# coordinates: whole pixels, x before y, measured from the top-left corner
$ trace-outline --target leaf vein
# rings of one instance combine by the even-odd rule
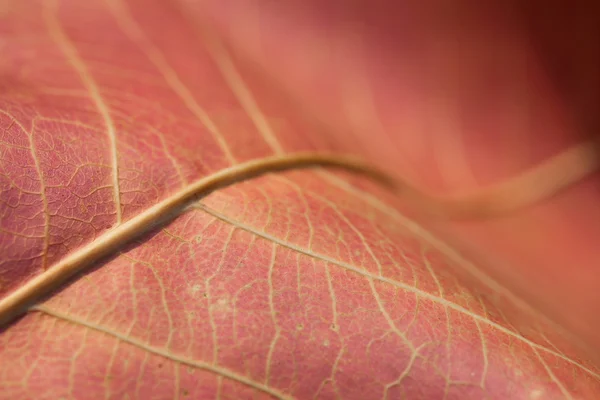
[[[386,283],[415,294],[422,298],[430,300],[443,306],[447,307],[464,314],[470,317],[528,345],[533,348],[541,350],[565,361],[581,369],[597,379],[600,379],[600,374],[593,371],[583,365],[556,351],[545,347],[526,338],[508,329],[473,312],[447,300],[423,291],[419,289],[385,277],[375,275],[367,271],[352,265],[300,247],[291,243],[288,243],[266,233],[257,231],[253,228],[213,210],[202,204],[196,204],[194,207],[238,228],[278,244],[291,250],[296,251],[310,257],[332,264],[361,275],[369,279],[377,280]]]
[[[132,337],[125,336],[108,328],[73,317],[54,310],[44,305],[36,305],[30,309],[39,312],[63,321],[75,324],[111,336],[120,341],[124,342],[141,349],[149,353],[164,357],[175,362],[211,372],[246,385],[262,392],[283,400],[292,400],[293,398],[277,390],[238,374],[231,370],[194,359],[184,357],[156,347],[152,346]]]
[[[223,151],[227,161],[231,164],[237,164],[236,160],[230,148],[219,129],[207,113],[205,109],[198,104],[191,91],[186,87],[177,74],[169,64],[164,56],[148,39],[144,34],[140,26],[134,20],[126,6],[121,0],[108,0],[109,8],[122,30],[132,42],[138,46],[162,75],[169,86],[191,112],[206,128],[217,142]]]
[[[48,29],[52,37],[65,56],[67,60],[76,71],[102,118],[104,122],[110,145],[112,176],[117,221],[117,225],[121,224],[122,220],[122,208],[120,194],[118,157],[117,147],[116,130],[114,122],[110,114],[109,108],[100,94],[100,90],[88,69],[79,55],[75,46],[61,27],[56,14],[57,2],[54,0],[45,3],[44,14]]]
[[[251,92],[236,68],[234,63],[226,49],[220,41],[214,36],[207,33],[204,36],[206,45],[215,62],[219,68],[228,85],[249,117],[253,122],[257,130],[275,154],[283,154],[284,151],[273,130],[260,109]]]
[[[31,154],[34,162],[35,168],[40,180],[40,191],[42,202],[44,218],[44,228],[42,250],[42,270],[45,270],[47,266],[47,256],[49,244],[49,235],[50,219],[48,199],[46,193],[46,185],[41,165],[35,144],[34,137],[36,119],[33,120],[31,131],[29,133],[23,125],[12,116],[1,109],[0,112],[12,120],[11,125],[16,124],[20,130],[26,134],[29,140]],[[20,234],[14,233],[17,236],[26,236]]]

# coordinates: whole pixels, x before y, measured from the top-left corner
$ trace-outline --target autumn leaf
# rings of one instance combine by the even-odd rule
[[[250,30],[276,26],[251,19],[253,8],[220,8],[209,2],[181,5],[160,0],[16,1],[1,2],[0,70],[0,309],[31,283],[57,281],[56,271],[73,259],[94,261],[86,271],[34,303],[0,330],[0,399],[116,398],[355,399],[592,399],[600,394],[600,371],[584,350],[592,341],[545,305],[544,295],[523,291],[512,274],[497,275],[485,256],[461,249],[434,234],[406,216],[407,208],[400,198],[364,176],[328,168],[293,170],[254,177],[214,191],[162,222],[155,217],[163,205],[188,193],[196,184],[216,181],[253,163],[291,159],[303,151],[355,156],[412,178],[419,176],[409,163],[388,168],[395,154],[378,154],[359,137],[339,132],[373,122],[356,102],[350,113],[331,114],[331,98],[338,92],[324,85],[308,104],[309,83],[290,67],[287,85],[278,66],[290,53],[258,54]],[[318,64],[328,53],[316,45],[304,61]],[[374,129],[370,141],[385,143],[389,125]],[[481,179],[491,179],[525,163],[521,159]],[[271,34],[273,48],[285,49],[278,31]],[[140,236],[125,236],[125,228],[135,224]],[[565,144],[557,139],[535,157]],[[290,49],[307,43],[289,36]],[[425,176],[421,182],[440,188],[434,178]],[[96,252],[107,242],[112,243],[107,254]],[[483,228],[462,228],[473,236]],[[592,305],[577,312],[580,316],[595,309]],[[241,15],[256,23],[241,24]],[[503,228],[516,226],[512,219]]]

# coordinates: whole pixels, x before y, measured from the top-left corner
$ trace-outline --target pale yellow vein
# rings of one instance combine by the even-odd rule
[[[112,172],[112,176],[116,209],[117,224],[122,223],[122,214],[119,181],[118,156],[117,149],[116,129],[108,107],[101,96],[100,91],[95,81],[78,53],[76,48],[62,28],[59,22],[56,14],[57,10],[57,0],[50,0],[45,2],[44,13],[45,20],[49,31],[52,37],[71,65],[75,69],[99,112],[105,124],[110,144]]]
[[[148,359],[150,358],[151,352],[145,351],[143,360],[140,363],[136,379],[135,392],[134,398],[136,399],[140,399],[141,398],[140,393],[142,387],[143,381],[144,383],[143,377],[145,373],[145,369],[148,363]],[[56,318],[56,320],[61,320],[58,318]]]
[[[227,50],[219,40],[215,36],[205,33],[203,36],[208,49],[213,58],[220,69],[222,74],[229,86],[263,138],[275,154],[283,154],[284,151],[277,137],[254,98],[234,64]]]
[[[281,335],[281,326],[277,323],[274,299],[274,293],[275,291],[273,283],[273,276],[275,265],[277,251],[277,247],[275,243],[272,244],[272,256],[269,264],[268,277],[268,281],[269,293],[268,297],[269,303],[269,307],[272,321],[275,328],[275,334],[270,344],[265,367],[265,385],[268,385],[271,376],[272,358],[278,341]]]
[[[29,141],[31,154],[34,162],[35,168],[40,180],[40,192],[42,201],[44,220],[44,228],[42,250],[42,269],[45,270],[47,266],[47,256],[49,245],[49,237],[50,219],[49,206],[46,191],[46,185],[43,173],[34,139],[34,135],[36,123],[36,119],[33,120],[32,125],[31,132],[27,131],[24,126],[11,115],[0,109],[0,113],[11,119],[11,125],[16,125],[21,131],[27,135]],[[23,237],[31,237],[14,232],[9,233],[13,235]],[[0,227],[0,232],[10,232],[1,228]]]
[[[319,174],[337,186],[362,198],[378,209],[384,211],[395,219],[400,220],[404,226],[435,247],[462,267],[469,271],[472,275],[497,293],[502,293],[516,305],[533,313],[542,314],[484,272],[462,257],[459,253],[427,231],[415,222],[407,218],[375,197],[356,188],[339,178],[326,171],[318,171]],[[254,123],[258,131],[276,153],[282,150],[276,136],[249,89],[247,87],[225,48],[216,36],[212,35],[204,29],[202,32],[208,48],[220,68],[230,87]],[[574,157],[573,165],[580,166],[574,176],[589,174],[589,150],[592,149],[591,162],[594,170],[597,166],[595,146],[589,146],[588,151],[570,150],[555,158],[569,158],[568,153],[577,153],[588,154],[588,156]],[[549,186],[553,186],[559,179],[558,174],[549,172],[546,176],[554,180]],[[371,96],[364,96],[368,93],[363,91],[358,98],[363,100]],[[568,165],[557,162],[553,165],[563,166]],[[356,78],[349,81],[356,84]],[[513,189],[504,193],[514,193]],[[373,106],[371,100],[369,107]],[[544,192],[543,188],[540,193]]]
[[[443,241],[435,236],[415,221],[407,217],[392,207],[366,191],[358,189],[346,181],[325,171],[316,171],[317,174],[338,188],[360,199],[364,200],[367,204],[384,213],[405,228],[435,248],[487,286],[494,292],[503,294],[510,298],[515,304],[530,309],[529,305],[519,298],[472,263],[463,257],[460,253]]]
[[[174,322],[172,316],[171,311],[168,305],[166,294],[167,290],[166,289],[162,278],[154,266],[150,263],[135,259],[125,254],[121,254],[121,258],[122,257],[128,260],[132,263],[137,264],[144,266],[149,269],[153,276],[160,289],[160,293],[161,301],[167,321],[168,325],[168,335],[167,340],[165,346],[168,351],[171,346],[174,329]]]
[[[325,271],[328,289],[330,296],[332,304],[331,306],[332,310],[332,319],[333,329],[335,332],[339,332],[339,328],[337,306],[337,299],[335,291],[333,284],[333,277],[331,276],[331,272],[329,268],[329,263],[325,267]],[[297,274],[299,279],[300,275],[300,271],[298,269]],[[301,262],[297,259],[297,265]]]
[[[426,268],[436,283],[438,288],[440,297],[443,298],[445,297],[445,293],[443,287],[440,283],[438,279],[425,254],[423,246],[421,246],[421,253],[424,264]],[[444,311],[446,316],[446,328],[448,333],[446,343],[446,350],[448,354],[450,354],[451,348],[452,331],[450,310],[446,307],[444,307]],[[448,390],[449,381],[447,379],[446,384],[446,390]],[[474,322],[479,329],[479,323],[476,319]],[[451,363],[451,359],[448,361],[450,365]],[[451,364],[449,368],[451,369]]]
[[[173,387],[174,392],[173,399],[176,400],[180,400],[181,384],[180,369],[181,365],[177,364],[174,368],[175,380],[174,389]]]
[[[424,246],[420,246],[421,256],[424,265],[434,281],[438,289],[441,298],[445,296],[444,290],[437,276],[437,275],[431,266],[427,256],[425,247]]]
[[[416,348],[411,354],[411,357],[403,371],[400,374],[394,381],[389,383],[384,386],[384,400],[388,400],[388,393],[390,389],[396,386],[399,386],[403,380],[409,376],[411,369],[412,369],[417,358],[420,354],[421,349],[425,348],[429,344],[425,343]]]
[[[581,364],[571,359],[564,355],[540,345],[512,331],[465,308],[447,300],[423,291],[419,289],[391,279],[382,276],[378,276],[357,267],[321,254],[300,247],[291,243],[285,242],[278,238],[263,232],[259,232],[253,228],[226,216],[201,204],[197,204],[192,206],[238,228],[278,244],[291,250],[296,251],[305,255],[340,267],[364,276],[369,279],[377,280],[391,285],[398,288],[415,294],[419,297],[426,299],[459,312],[495,329],[530,346],[541,350],[546,353],[551,354],[581,369],[597,379],[600,379],[600,375]]]
[[[166,350],[152,346],[137,339],[123,335],[108,328],[88,322],[52,309],[44,305],[37,305],[31,309],[50,316],[57,319],[72,323],[107,335],[141,349],[148,353],[157,355],[184,365],[208,371],[219,375],[280,399],[293,399],[290,396],[260,383],[238,374],[228,369],[197,360],[184,357]]]
[[[163,133],[157,129],[151,128],[155,133],[158,137],[160,142],[167,157],[175,169],[182,184],[184,187],[188,182],[187,178],[184,175],[181,166],[172,154],[168,147]]]
[[[77,361],[84,353],[86,346],[88,338],[89,330],[86,330],[83,335],[83,337],[79,345],[71,355],[70,360],[69,359],[71,365],[69,369],[68,379],[69,385],[69,392],[70,398],[75,398],[73,391],[76,385],[77,377],[77,370],[76,365]]]
[[[489,359],[487,345],[484,333],[482,329],[479,321],[475,321],[478,332],[481,340],[483,360],[483,367],[480,382],[481,387],[485,389],[485,382],[489,367]],[[556,352],[559,353],[561,352]]]
[[[356,188],[327,171],[318,171],[320,175],[338,187],[359,197],[365,199],[367,203],[386,213],[395,219],[401,221],[402,225],[435,247],[469,272],[476,278],[496,292],[506,295],[514,304],[532,312],[540,313],[533,309],[524,301],[494,279],[465,259],[456,251],[419,225],[385,204],[375,197]],[[214,35],[210,35],[207,31],[203,31],[203,37],[207,43],[207,47],[220,67],[223,74],[230,87],[254,123],[256,128],[276,154],[283,150],[271,126],[268,122],[256,101],[235,66],[223,44]]]
[[[217,387],[216,400],[221,400],[222,398],[223,382],[223,378],[220,374],[217,378]]]
[[[44,272],[34,277],[0,300],[0,326],[10,322],[17,316],[26,311],[27,306],[35,303],[40,297],[48,294],[74,275],[107,256],[112,255],[132,240],[151,230],[171,221],[202,197],[231,185],[267,174],[292,170],[323,167],[335,168],[367,176],[390,190],[397,190],[395,183],[388,175],[354,158],[324,154],[306,153],[300,153],[292,155],[267,157],[250,161],[227,168],[196,181],[155,205],[148,208],[136,216],[106,232],[95,240],[69,254]]]
[[[120,341],[116,341],[111,352],[111,355],[108,362],[106,366],[106,372],[103,381],[103,385],[105,389],[105,394],[104,399],[109,400],[113,397],[111,392],[110,383],[110,379],[109,379],[111,371],[114,365],[115,360],[119,351],[119,347],[121,343]]]
[[[220,258],[218,263],[217,270],[209,277],[205,281],[205,288],[207,305],[208,319],[211,330],[211,336],[213,343],[212,360],[215,365],[218,361],[219,347],[219,342],[217,332],[217,325],[215,322],[215,318],[213,310],[211,287],[212,280],[218,275],[224,262],[227,253],[227,249],[232,241],[236,228],[232,226],[223,245]],[[215,217],[211,222],[218,220]]]
[[[320,196],[314,194],[314,197],[327,204],[338,216],[360,239],[367,253],[376,265],[379,276],[383,276],[383,272],[382,265],[360,230],[339,210],[335,204]],[[409,341],[405,334],[398,329],[397,325],[388,312],[375,285],[374,279],[369,278],[368,281],[375,300],[382,314],[390,327],[413,352],[415,351],[413,344]]]
[[[332,184],[336,187],[354,196],[388,216],[400,225],[431,246],[440,252],[459,267],[462,268],[474,278],[486,286],[493,292],[505,297],[511,302],[521,309],[526,310],[531,314],[542,315],[538,310],[533,308],[526,302],[475,265],[475,264],[464,257],[456,250],[412,219],[409,218],[368,192],[358,189],[346,181],[326,171],[316,171],[315,173]],[[558,325],[554,324],[556,328],[560,328]]]
[[[558,387],[566,399],[572,400],[573,398],[571,394],[569,392],[560,381],[549,367],[545,361],[539,353],[536,348],[531,349],[536,355],[538,359],[544,368],[547,372],[549,376],[554,382]]]
[[[342,399],[340,392],[340,389],[335,378],[335,372],[339,370],[339,365],[343,356],[345,355],[346,351],[346,345],[342,340],[342,344],[334,362],[332,366],[329,380],[333,386],[337,399]]]
[[[301,187],[295,182],[289,179],[281,179],[281,177],[274,177],[273,178],[291,187],[297,193],[298,197],[305,207],[304,219],[306,222],[308,229],[308,239],[307,248],[312,250],[312,242],[314,238],[314,229],[312,221],[310,214],[310,208],[309,203],[306,197],[306,191],[303,191]]]
[[[138,46],[164,77],[168,84],[172,89],[182,100],[185,105],[192,113],[206,128],[217,142],[223,151],[226,158],[230,164],[236,164],[236,160],[231,150],[224,137],[206,111],[198,103],[191,92],[184,84],[180,78],[167,61],[165,57],[148,39],[143,32],[141,28],[135,21],[124,3],[120,0],[107,0],[110,9],[120,27],[130,40]]]

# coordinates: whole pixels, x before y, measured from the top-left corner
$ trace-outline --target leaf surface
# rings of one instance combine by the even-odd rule
[[[249,2],[235,0],[193,2],[182,0],[191,19],[208,22],[246,58],[252,60],[302,105],[331,126],[331,134],[346,151],[353,151],[436,192],[458,192],[511,178],[543,161],[548,160],[589,135],[597,135],[600,121],[596,110],[600,107],[600,63],[598,41],[600,34],[600,12],[597,1],[581,0],[569,4],[557,1],[462,3],[449,7],[442,1],[374,4],[365,0],[348,2],[293,1],[278,5],[263,1]],[[475,254],[479,268],[585,342],[586,352],[600,362],[600,323],[599,268],[600,249],[595,243],[600,234],[600,214],[597,205],[597,173],[556,198],[507,218],[472,224],[442,224],[440,234],[464,252]]]
[[[476,399],[595,398],[600,392],[598,368],[578,356],[568,336],[459,254],[402,214],[403,204],[360,177],[323,170],[290,172],[262,177],[215,192],[168,224],[129,244],[31,309],[0,332],[0,399],[102,398],[213,398]],[[257,65],[233,53],[228,47],[202,35],[178,9],[167,2],[134,0],[66,1],[15,1],[2,3],[0,83],[0,294],[7,296],[76,250],[89,249],[110,231],[198,180],[250,160],[303,151],[347,152],[349,145],[303,114]]]

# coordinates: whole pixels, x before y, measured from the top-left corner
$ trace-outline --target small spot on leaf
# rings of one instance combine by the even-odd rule
[[[533,400],[541,399],[544,394],[544,391],[541,389],[535,389],[531,391],[530,394],[529,398]]]
[[[201,290],[201,285],[196,284],[192,286],[191,290],[194,294],[195,293]]]

